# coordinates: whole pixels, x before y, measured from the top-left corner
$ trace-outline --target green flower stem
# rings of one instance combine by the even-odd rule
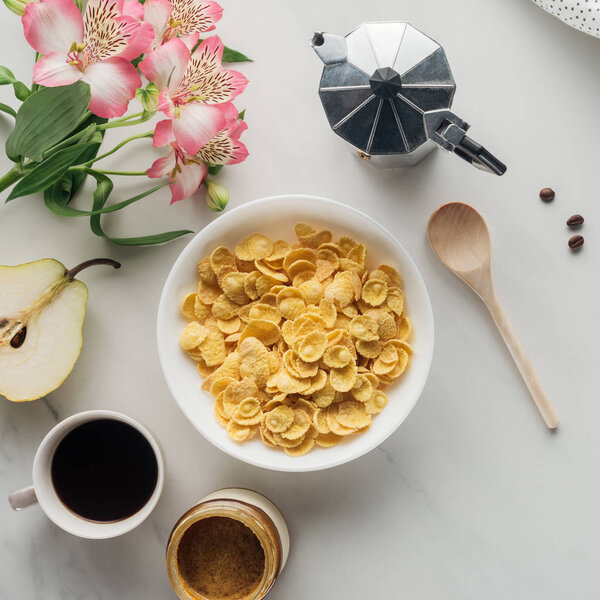
[[[118,144],[112,149],[101,155],[91,160],[84,163],[80,166],[86,167],[91,165],[95,162],[108,156],[116,152],[122,147],[133,140],[145,138],[149,138],[153,137],[154,131],[150,131],[148,132],[131,136],[122,141]]]
[[[146,171],[115,171],[111,170],[91,169],[87,166],[83,165],[79,165],[75,166],[69,167],[68,171],[73,172],[82,171],[90,173],[99,173],[107,175],[132,176],[147,176]]]
[[[149,113],[144,114],[144,111],[113,120],[106,123],[98,126],[98,130],[102,130],[119,127],[134,125],[140,124],[145,122],[152,118],[153,114]]]
[[[6,189],[25,175],[28,170],[20,164],[15,164],[5,175],[0,178],[0,192]]]
[[[83,165],[78,165],[75,167],[69,167],[69,172],[80,171],[84,171],[87,173],[101,173],[104,175],[125,175],[135,177],[141,177],[146,175],[146,171],[104,171],[101,169],[91,169]]]
[[[107,129],[120,127],[131,126],[142,124],[148,121],[153,115],[148,115],[138,119],[125,122],[115,123],[117,122],[110,122],[103,126],[99,126],[98,129]]]
[[[73,135],[56,144],[44,152],[44,158],[64,148],[72,145],[79,140],[84,136],[90,133],[84,129]]]
[[[95,172],[107,175],[130,176],[147,176],[146,171],[118,171],[106,170],[94,169]]]
[[[118,119],[118,121],[126,121],[130,120],[134,118],[140,117],[143,115],[144,111],[139,111],[141,112],[133,113],[134,114],[124,116]]]
[[[31,89],[32,93],[36,92],[39,88],[39,85],[35,83],[32,80],[32,84]],[[43,55],[36,51],[35,58],[35,62],[37,63]]]

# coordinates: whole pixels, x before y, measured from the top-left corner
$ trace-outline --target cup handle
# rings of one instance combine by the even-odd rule
[[[38,502],[33,485],[11,493],[8,498],[10,506],[16,511],[20,511],[38,503]]]

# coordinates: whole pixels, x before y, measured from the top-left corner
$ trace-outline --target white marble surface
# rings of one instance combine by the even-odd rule
[[[70,537],[49,522],[38,507],[16,515],[5,502],[0,503],[0,599],[5,600],[161,600],[173,597],[164,569],[165,540],[175,519],[205,493],[226,485],[250,487],[267,494],[286,514],[293,538],[291,559],[270,598],[280,600],[407,597],[421,600],[598,599],[600,547],[600,400],[594,376],[599,365],[598,272],[600,238],[599,155],[600,42],[560,23],[527,0],[379,0],[374,2],[320,1],[288,2],[224,0],[225,17],[218,30],[229,44],[247,51],[257,62],[242,68],[252,81],[241,102],[247,107],[249,161],[222,174],[235,205],[259,197],[293,191],[327,196],[362,208],[396,233],[421,268],[431,294],[437,326],[433,370],[421,400],[402,428],[379,448],[359,460],[327,472],[291,475],[253,468],[224,455],[202,439],[173,404],[160,373],[155,345],[155,316],[162,283],[186,240],[148,249],[120,249],[92,236],[85,220],[60,219],[47,212],[39,196],[20,199],[0,208],[0,263],[15,264],[50,256],[72,265],[93,256],[108,255],[123,261],[122,271],[90,270],[82,276],[90,291],[83,352],[69,380],[45,401],[19,405],[0,401],[0,496],[29,483],[32,457],[39,442],[56,421],[83,409],[119,409],[151,426],[164,445],[168,474],[163,497],[152,517],[135,532],[113,541],[91,542]],[[315,91],[322,66],[308,45],[313,29],[344,33],[364,20],[406,19],[444,44],[459,85],[454,109],[473,124],[472,135],[509,163],[507,176],[494,179],[439,151],[413,170],[378,172],[352,157],[328,128]],[[435,260],[424,235],[428,216],[438,204],[456,199],[471,202],[484,213],[492,233],[498,292],[562,420],[560,431],[551,434],[544,427],[509,356],[479,301]],[[212,217],[200,197],[169,208],[167,191],[106,219],[109,232],[152,232],[186,225],[198,231]],[[15,18],[2,8],[0,23],[0,61],[27,79],[33,58]],[[566,218],[576,211],[585,215],[585,248],[576,256],[567,249]],[[146,168],[153,154],[140,141],[128,159],[131,168]],[[556,202],[546,206],[536,197],[540,188],[549,185],[557,190]],[[137,182],[120,182],[117,193],[123,199]],[[6,136],[9,121],[0,117],[0,136]],[[2,88],[0,101],[10,101],[10,90]]]

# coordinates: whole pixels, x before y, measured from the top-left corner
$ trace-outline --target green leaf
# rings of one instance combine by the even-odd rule
[[[66,205],[70,200],[73,181],[71,172],[67,172],[61,179],[44,190],[44,201],[47,207],[53,212],[55,212],[51,205]]]
[[[238,115],[239,119],[244,120],[245,118],[246,109],[243,109]]]
[[[91,137],[96,130],[96,124],[91,124],[83,130],[79,131],[53,146],[44,152],[43,157],[45,161],[48,157],[65,148],[89,141]]]
[[[0,66],[0,85],[5,85],[14,83],[17,80],[11,70],[4,66]]]
[[[105,131],[94,131],[99,124],[107,123],[108,119],[91,115],[76,129],[74,134],[51,148],[45,153],[44,158],[63,148],[73,144],[79,141],[85,141],[89,136],[89,132],[94,132],[94,140],[98,142],[83,151],[77,162],[81,164],[85,163],[95,158],[98,154]],[[67,171],[63,176],[62,179],[45,190],[44,197],[46,203],[51,202],[68,204],[80,188],[87,176],[86,170]]]
[[[113,188],[113,182],[109,177],[105,175],[92,170],[87,171],[96,179],[97,185],[96,189],[93,194],[93,203],[92,210],[95,211],[103,209]],[[99,215],[94,215],[90,217],[90,228],[95,235],[102,237],[106,237],[102,229]]]
[[[22,82],[16,79],[11,70],[4,66],[0,66],[0,85],[6,85],[10,84],[13,85],[15,96],[21,101],[26,100],[32,93],[30,89]]]
[[[115,238],[104,235],[109,240],[116,244],[126,246],[136,246],[155,245],[165,243],[187,234],[194,233],[190,230],[175,230],[162,233],[137,237],[119,238]]]
[[[95,210],[87,211],[76,209],[68,205],[67,195],[63,192],[57,191],[52,188],[52,192],[44,195],[45,204],[55,215],[66,217],[76,217],[98,215],[117,211],[153,193],[168,184],[164,183],[156,186],[129,199]]]
[[[87,173],[84,169],[75,171],[67,171],[63,176],[60,181],[56,182],[44,191],[44,197],[47,207],[49,201],[53,202],[68,204],[80,188],[87,177]],[[77,162],[82,164],[96,157],[101,146],[101,143],[97,143],[84,150]],[[103,138],[104,131],[100,132]]]
[[[69,201],[77,193],[87,176],[87,171],[77,171],[67,174],[71,177],[72,183]],[[80,163],[84,163],[95,158],[100,150],[101,145],[101,141],[95,146],[93,146],[86,150],[84,152],[80,157]],[[84,123],[80,125],[76,131],[80,130],[84,130],[86,126],[93,123],[97,125],[105,124],[109,120],[92,114]],[[103,140],[105,133],[104,129],[100,132]]]
[[[224,48],[222,62],[227,63],[248,62],[252,62],[252,59],[240,52],[225,46]]]
[[[252,62],[252,59],[251,59],[242,53],[226,46],[224,46],[222,61],[224,63],[248,62]],[[201,37],[193,48],[192,53],[194,52],[203,41]]]
[[[153,245],[167,242],[192,232],[189,230],[179,230],[166,232],[159,234],[135,237],[120,238],[116,238],[106,235],[101,226],[101,215],[97,213],[90,217],[90,226],[93,233],[98,236],[106,238],[116,244],[126,246],[132,246]],[[113,183],[107,176],[91,169],[87,171],[97,180],[97,188],[93,195],[93,211],[100,211],[104,206],[113,188]]]
[[[109,119],[95,115],[90,112],[85,119],[86,120],[81,121],[77,128],[72,132],[75,133],[85,130],[89,125],[94,124],[98,126],[103,125],[107,123]]]
[[[10,115],[16,118],[17,113],[16,112],[13,108],[3,103],[0,103],[0,111],[1,111]]]
[[[81,187],[87,176],[87,172],[78,170],[68,174],[71,176],[72,182],[69,199],[70,201],[76,193]],[[81,164],[88,162],[96,157],[101,147],[101,142],[90,146],[90,147],[85,150],[77,161]],[[105,132],[101,132],[102,136]]]
[[[13,82],[13,87],[14,93],[17,99],[21,101],[25,101],[32,93],[30,89],[23,83],[19,81]]]
[[[28,157],[38,162],[42,160],[44,152],[64,138],[76,128],[87,111],[90,99],[89,85],[81,81],[70,85],[50,88],[42,88],[27,98],[21,106],[17,114],[15,127],[6,142],[6,152],[11,160],[17,160],[21,157]]]
[[[157,244],[164,244],[189,233],[195,233],[189,229],[177,229],[174,231],[166,231],[163,233],[156,233],[153,235],[142,235],[138,237],[128,238],[113,238],[106,236],[105,237],[115,244],[119,244],[119,246],[153,246]]]
[[[49,157],[31,170],[13,189],[7,199],[7,202],[14,199],[42,191],[61,179],[70,166],[77,164],[85,149],[97,144],[97,140],[83,144],[80,144],[62,149]]]
[[[87,170],[82,169],[77,171],[67,171],[63,176],[61,180],[53,184],[44,191],[44,200],[49,209],[53,209],[47,204],[69,204],[81,187],[87,176]],[[75,130],[75,134],[71,136],[56,146],[47,151],[52,152],[54,148],[62,147],[67,142],[71,142],[78,139],[85,134],[85,130],[92,125],[98,126],[108,122],[107,118],[91,115]],[[101,139],[99,139],[99,143],[87,148],[79,158],[78,162],[82,164],[87,162],[97,156],[101,146]],[[95,133],[100,135],[103,139],[105,130]]]

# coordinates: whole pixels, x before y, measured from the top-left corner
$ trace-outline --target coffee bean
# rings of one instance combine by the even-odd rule
[[[5,327],[9,323],[8,319],[4,318],[0,318],[0,328],[1,328]]]
[[[571,237],[568,242],[569,247],[573,250],[577,250],[581,248],[582,247],[584,243],[584,239],[583,237],[579,235],[574,235],[576,236]]]
[[[578,214],[576,214],[572,216],[566,221],[567,226],[572,227],[577,227],[581,226],[584,222],[584,217]]]
[[[550,202],[555,198],[555,194],[554,190],[548,187],[541,189],[539,196],[545,202]]]
[[[10,342],[11,347],[16,348],[14,349],[21,347],[25,340],[27,331],[27,327],[24,327],[18,331],[12,338]]]

